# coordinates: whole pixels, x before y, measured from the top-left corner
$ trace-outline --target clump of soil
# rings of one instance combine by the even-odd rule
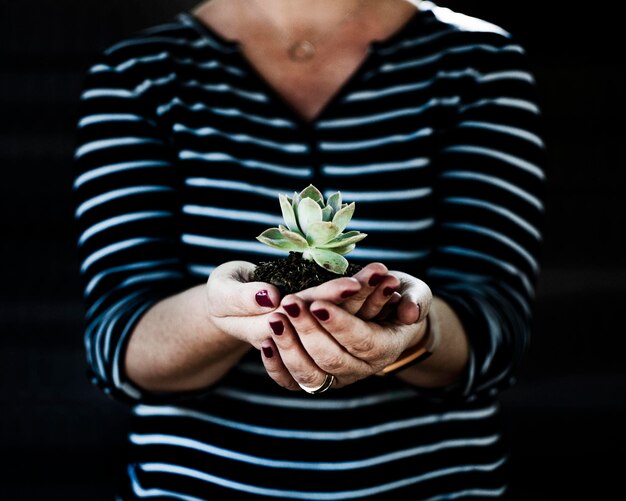
[[[270,261],[260,262],[256,268],[252,280],[270,283],[276,286],[283,296],[301,291],[308,288],[313,287],[342,276],[352,276],[362,269],[362,266],[350,263],[344,275],[340,275],[331,272],[319,266],[313,261],[302,259],[302,254],[297,252],[290,252],[288,256]]]

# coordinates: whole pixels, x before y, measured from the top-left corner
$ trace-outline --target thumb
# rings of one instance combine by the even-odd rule
[[[429,312],[432,299],[432,292],[426,283],[412,276],[402,272],[395,272],[391,272],[400,279],[401,285],[401,294],[402,298],[397,307],[396,314],[399,321],[404,324],[409,325],[425,318]]]
[[[231,261],[218,266],[211,274],[207,282],[207,293],[210,313],[217,317],[240,316],[252,316],[264,314],[272,311],[279,306],[281,298],[279,290],[271,284],[263,282],[255,282],[251,281],[255,268],[254,264],[243,261]]]

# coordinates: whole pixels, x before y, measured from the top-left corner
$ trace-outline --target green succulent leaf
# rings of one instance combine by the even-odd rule
[[[279,199],[282,215],[285,223],[290,230],[296,232],[300,232],[300,228],[298,226],[297,219],[293,208],[288,198],[284,195],[280,193]]]
[[[345,255],[352,251],[356,247],[355,244],[350,244],[340,247],[333,247],[332,250],[334,252],[341,255]]]
[[[322,213],[323,221],[328,221],[328,222],[332,221],[334,214],[332,207],[328,206],[326,206],[322,208]]]
[[[292,243],[297,248],[293,250],[298,250],[302,251],[309,247],[307,240],[300,234],[289,230],[283,227],[279,227],[279,232],[282,238]]]
[[[310,223],[306,236],[308,242],[311,247],[319,247],[336,238],[340,233],[339,228],[331,222],[323,221]]]
[[[322,193],[314,186],[311,184],[307,187],[301,191],[299,195],[301,199],[309,198],[316,202],[320,207],[324,207],[324,201]]]
[[[354,213],[355,209],[355,204],[353,201],[351,204],[347,205],[341,209],[334,215],[333,219],[333,223],[340,228],[340,231],[342,231],[346,228],[352,217]]]
[[[302,251],[301,246],[284,237],[281,231],[277,228],[270,228],[255,238],[259,241],[271,247],[286,251]]]
[[[308,232],[309,225],[315,222],[320,222],[323,220],[322,209],[312,198],[303,198],[298,206],[297,213],[299,225],[301,230],[306,236]]]
[[[337,213],[342,207],[342,197],[340,192],[335,192],[328,197],[327,202],[327,206],[331,207],[333,211],[333,213]]]
[[[316,249],[309,249],[302,255],[307,259],[311,258],[320,266],[336,274],[343,275],[346,271],[348,267],[348,261],[342,256],[332,251],[328,250],[315,248]]]
[[[355,231],[352,231],[341,234],[332,240],[318,246],[324,249],[331,249],[336,252],[334,248],[339,248],[351,244],[355,244],[365,238],[368,234]]]
[[[301,200],[300,195],[296,192],[295,191],[291,200],[293,210],[296,212],[297,205],[299,204]]]

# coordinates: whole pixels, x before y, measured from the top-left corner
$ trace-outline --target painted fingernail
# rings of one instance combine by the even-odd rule
[[[355,290],[347,290],[343,292],[342,291],[341,298],[348,298],[354,296],[359,291]]]
[[[258,292],[257,292],[255,296],[256,301],[260,306],[265,307],[274,307],[274,305],[271,300],[269,296],[269,294],[267,290],[262,290]]]
[[[298,305],[299,304],[294,303],[293,304],[285,305],[284,306],[285,311],[292,317],[295,318],[300,314],[300,309]]]
[[[392,295],[395,291],[396,293],[396,288],[389,286],[390,287],[386,287],[383,291],[383,295],[387,297]]]
[[[319,319],[323,321],[325,321],[329,319],[329,312],[325,309],[319,309],[317,310],[312,310],[312,313]]]
[[[270,322],[270,326],[272,330],[275,335],[280,335],[283,333],[284,329],[284,324],[280,321],[273,321],[275,322]]]
[[[380,274],[373,274],[370,279],[368,283],[371,286],[375,286],[377,285],[383,280],[384,276]]]
[[[264,346],[266,347],[262,347],[262,349],[263,353],[266,358],[272,358],[273,354],[273,351],[271,347],[270,347]]]

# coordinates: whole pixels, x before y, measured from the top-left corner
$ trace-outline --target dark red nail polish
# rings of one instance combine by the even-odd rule
[[[292,317],[295,318],[300,314],[300,309],[298,305],[299,304],[294,303],[293,304],[285,305],[284,306],[285,311]]]
[[[342,291],[341,298],[348,298],[354,296],[359,291],[355,290],[347,290],[343,292]]]
[[[284,324],[280,321],[273,321],[275,322],[270,322],[270,326],[272,330],[275,335],[280,335],[283,333],[284,329]]]
[[[269,294],[267,290],[262,290],[258,292],[257,292],[255,296],[256,301],[260,306],[265,307],[274,307],[274,306],[269,296]]]
[[[311,312],[319,319],[323,321],[325,321],[329,319],[329,312],[325,309],[318,309]]]
[[[387,296],[391,296],[396,290],[396,288],[392,287],[386,287],[383,291],[383,295],[389,297]]]
[[[370,279],[368,283],[371,286],[375,286],[379,284],[380,284],[384,277],[384,275],[378,274],[373,274]]]
[[[271,347],[262,347],[262,349],[263,353],[266,358],[272,358],[273,354],[273,351]]]

